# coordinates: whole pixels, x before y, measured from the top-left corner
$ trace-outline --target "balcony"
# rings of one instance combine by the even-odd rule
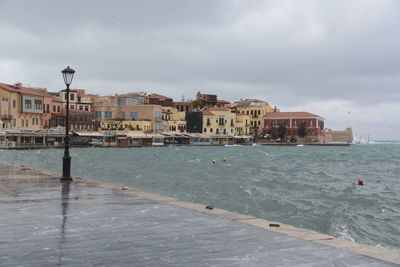
[[[0,115],[2,116],[0,117],[2,121],[11,121],[13,118],[13,116],[9,114],[2,114],[4,115]]]

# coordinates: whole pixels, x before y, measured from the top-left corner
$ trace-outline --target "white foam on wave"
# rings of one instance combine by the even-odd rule
[[[347,240],[354,242],[355,242],[355,240],[350,234],[346,225],[344,224],[337,224],[332,227],[333,236]]]

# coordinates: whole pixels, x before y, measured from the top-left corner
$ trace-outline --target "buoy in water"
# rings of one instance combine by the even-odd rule
[[[364,181],[362,179],[358,179],[358,185],[364,185]]]
[[[215,164],[216,164],[216,160],[212,160],[212,163]]]
[[[226,157],[225,156],[223,160],[226,161],[229,159]]]

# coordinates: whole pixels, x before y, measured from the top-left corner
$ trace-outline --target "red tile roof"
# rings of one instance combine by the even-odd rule
[[[153,93],[154,94],[151,94],[147,97],[150,98],[165,99],[173,99],[162,95],[161,95]]]
[[[208,110],[204,110],[202,113],[204,114],[202,115],[215,115],[213,113]]]
[[[226,104],[230,104],[230,102],[223,100],[217,100],[217,103]]]
[[[270,113],[266,113],[268,114],[264,115],[264,119],[266,117],[321,117],[317,115],[307,112],[272,112]]]
[[[0,88],[6,90],[10,92],[14,92],[29,95],[45,97],[43,96],[49,96],[48,94],[40,90],[36,89],[29,88],[21,86],[15,87],[17,86],[1,83],[0,84]]]

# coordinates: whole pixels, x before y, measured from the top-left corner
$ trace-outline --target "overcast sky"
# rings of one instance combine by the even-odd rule
[[[101,95],[142,91],[150,93],[155,92],[172,97],[177,101],[194,98],[197,91],[218,95],[219,99],[234,101],[244,98],[259,98],[284,111],[307,111],[325,117],[327,127],[340,130],[352,125],[355,135],[370,135],[372,139],[399,139],[400,125],[400,1],[368,0],[284,1],[236,1],[200,0],[121,1],[115,0],[97,1],[39,1],[0,0],[0,82],[9,83],[20,81],[27,85],[48,88],[50,92],[65,88],[60,71],[68,65],[77,71],[71,87],[85,89],[89,92]]]

